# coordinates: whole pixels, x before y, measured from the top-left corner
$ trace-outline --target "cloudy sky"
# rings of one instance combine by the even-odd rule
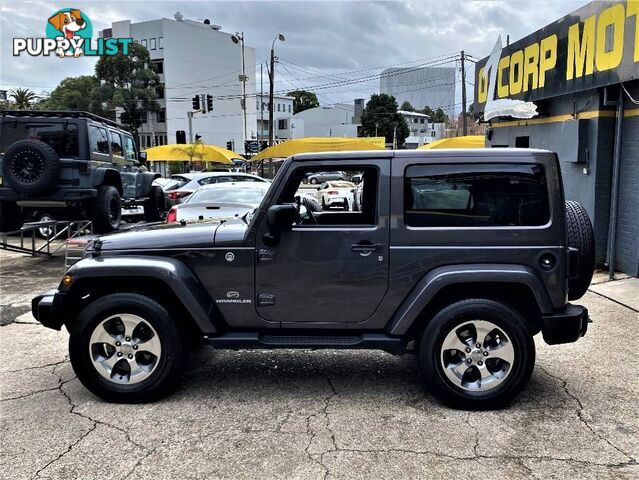
[[[256,48],[256,59],[258,63],[268,58],[271,40],[280,31],[286,36],[286,42],[278,45],[278,54],[289,67],[282,68],[276,89],[315,85],[336,79],[325,75],[341,74],[340,78],[351,79],[378,73],[387,65],[412,66],[435,57],[451,54],[463,50],[480,58],[488,55],[498,35],[510,35],[511,41],[517,40],[583,5],[585,1],[536,0],[532,1],[399,1],[382,2],[354,1],[269,2],[163,1],[83,1],[65,2],[0,0],[1,17],[0,88],[27,87],[39,93],[50,91],[65,77],[92,73],[95,60],[87,58],[61,62],[58,58],[12,57],[12,37],[43,37],[47,17],[57,9],[70,7],[82,9],[92,20],[95,31],[111,26],[111,22],[126,19],[136,22],[164,17],[171,18],[179,10],[186,18],[195,20],[208,18],[227,32],[244,31],[247,45]],[[328,104],[367,96],[378,91],[380,80],[373,78],[368,81],[322,90],[321,102]]]

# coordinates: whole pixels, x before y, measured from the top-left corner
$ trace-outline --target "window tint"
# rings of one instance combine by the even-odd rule
[[[16,123],[15,126],[7,121],[2,126],[0,138],[0,153],[4,153],[9,146],[18,140],[27,139],[32,139],[41,141],[53,148],[60,157],[77,157],[79,152],[78,147],[78,134],[77,125],[70,123],[65,125],[61,123],[48,125],[44,124],[36,124]]]
[[[111,138],[111,142],[112,154],[115,156],[123,156],[122,142],[121,137],[119,133],[114,132],[110,131]]]
[[[91,126],[89,126],[89,130],[91,150],[94,153],[105,154],[109,155],[109,149],[108,142],[107,133],[105,129]]]
[[[132,138],[128,136],[124,136],[124,148],[125,158],[128,160],[135,160],[136,155],[135,154],[135,146],[134,142]]]
[[[407,168],[405,182],[405,221],[407,225],[419,227],[481,227],[504,226],[537,226],[546,224],[550,217],[546,180],[543,167],[536,165],[482,165],[478,166],[462,165],[448,166],[434,165],[432,166],[415,166]]]

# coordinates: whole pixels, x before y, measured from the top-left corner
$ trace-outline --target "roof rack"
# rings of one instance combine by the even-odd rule
[[[66,118],[70,117],[75,118],[88,118],[98,122],[104,123],[117,128],[123,128],[122,125],[112,120],[84,111],[58,110],[2,110],[0,113],[3,117],[25,117]]]

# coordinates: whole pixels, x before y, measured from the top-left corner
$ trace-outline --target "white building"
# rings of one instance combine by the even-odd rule
[[[429,119],[428,115],[422,113],[400,110],[397,111],[407,122],[410,132],[409,136],[405,140],[404,148],[410,149],[412,148],[416,148],[430,142],[430,138]]]
[[[290,131],[290,138],[317,137],[358,137],[358,131],[359,123],[354,123],[355,109],[354,105],[346,104],[337,104],[331,107],[325,107],[321,106],[305,110],[294,115],[291,120]]]
[[[294,97],[282,96],[274,95],[273,101],[274,107],[273,119],[274,121],[274,140],[286,140],[290,138],[290,122],[293,115],[293,107]],[[269,97],[266,93],[262,96],[258,93],[256,98],[257,120],[257,135],[259,141],[268,141],[269,137],[269,129],[268,125],[269,117]]]
[[[141,129],[140,141],[143,148],[157,145],[177,143],[177,132],[183,132],[189,142],[189,125],[187,113],[193,110],[192,97],[203,94],[213,96],[213,111],[209,113],[194,113],[192,121],[192,136],[199,135],[205,143],[220,145],[224,147],[230,142],[237,153],[244,153],[244,140],[255,139],[257,134],[257,112],[255,99],[255,49],[245,46],[246,84],[247,127],[245,132],[242,105],[242,84],[239,77],[242,72],[242,60],[241,45],[233,42],[230,33],[222,32],[219,26],[210,24],[208,20],[199,22],[183,19],[181,14],[177,13],[174,20],[162,19],[133,23],[129,20],[114,22],[111,28],[101,31],[102,37],[129,37],[147,48],[159,74],[161,83],[157,88],[161,111],[157,114],[149,112]]]
[[[427,106],[433,109],[442,108],[450,119],[454,119],[455,89],[455,79],[456,69],[452,67],[427,67],[423,68],[387,68],[380,74],[380,93],[393,95],[399,107],[407,100],[415,109],[422,109]]]

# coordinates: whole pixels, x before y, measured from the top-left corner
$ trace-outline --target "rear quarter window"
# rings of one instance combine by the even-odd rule
[[[545,172],[542,165],[522,164],[491,164],[486,165],[445,165],[411,166],[406,169],[404,191],[404,211],[405,225],[413,227],[518,227],[541,226],[547,224],[550,218],[549,199]]]

